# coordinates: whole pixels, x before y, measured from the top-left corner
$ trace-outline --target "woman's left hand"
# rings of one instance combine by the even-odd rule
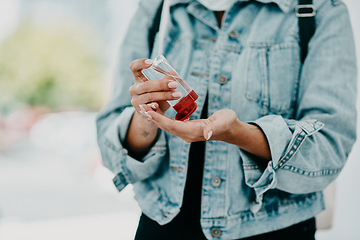
[[[163,130],[168,132],[181,138],[185,141],[189,143],[193,142],[209,140],[217,140],[224,141],[228,142],[229,138],[231,138],[234,130],[236,126],[240,122],[237,117],[235,112],[229,109],[223,109],[216,112],[211,116],[207,119],[190,120],[180,121],[169,118],[156,112],[147,105],[143,105],[151,119],[157,126]]]
[[[141,105],[146,109],[141,114],[152,120],[155,125],[161,129],[179,137],[188,143],[209,140],[218,140],[233,144],[246,151],[266,160],[271,160],[271,155],[270,148],[265,135],[257,125],[245,123],[239,120],[233,110],[227,109],[218,110],[211,116],[207,119],[190,120],[180,121],[169,118],[161,114],[157,113],[158,106],[156,103],[156,106],[152,108],[147,105]]]

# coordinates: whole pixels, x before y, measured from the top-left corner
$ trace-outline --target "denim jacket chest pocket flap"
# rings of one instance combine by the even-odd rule
[[[259,43],[250,43],[246,49],[246,72],[245,76],[246,80],[246,90],[245,95],[248,100],[257,102],[260,105],[272,113],[279,114],[290,113],[295,100],[299,76],[300,62],[299,56],[300,52],[298,44],[295,42],[285,42],[287,43],[275,44],[274,45]]]

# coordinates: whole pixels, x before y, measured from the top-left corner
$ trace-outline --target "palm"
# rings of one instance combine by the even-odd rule
[[[232,127],[232,125],[237,119],[235,112],[229,109],[223,109],[216,112],[211,116],[207,119],[189,120],[183,121],[179,121],[172,119],[159,115],[152,111],[156,115],[153,115],[155,124],[160,128],[166,131],[183,139],[187,142],[204,141],[206,137],[209,130],[206,128],[211,128],[211,130],[215,132],[214,136],[210,139],[215,140],[225,140],[228,138],[228,134]]]

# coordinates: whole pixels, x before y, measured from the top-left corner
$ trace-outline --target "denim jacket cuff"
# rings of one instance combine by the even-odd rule
[[[268,115],[257,120],[251,123],[256,125],[262,130],[265,135],[269,145],[272,160],[274,167],[283,154],[290,141],[292,137],[292,134],[286,122],[281,116],[277,115]]]
[[[127,130],[135,110],[133,107],[127,107],[109,127],[105,133],[103,145],[104,145],[103,154],[106,154],[104,165],[113,171],[115,174],[113,181],[118,190],[121,191],[126,186],[145,179],[154,174],[158,168],[167,151],[164,132],[161,132],[160,135],[154,145],[146,155],[140,161],[129,156],[126,148],[124,148],[123,143],[125,139]]]
[[[256,125],[261,128],[267,139],[269,145],[272,158],[265,169],[261,169],[258,165],[258,161],[264,161],[249,153],[240,149],[240,153],[243,160],[243,164],[245,175],[245,180],[248,186],[252,187],[254,189],[256,196],[256,200],[252,209],[256,212],[260,209],[264,193],[270,189],[276,188],[283,189],[282,185],[286,184],[286,180],[280,175],[285,174],[289,177],[288,171],[280,171],[286,164],[290,163],[292,158],[296,153],[306,137],[320,130],[324,124],[318,121],[314,120],[297,121],[293,120],[285,120],[280,116],[272,115],[268,115],[257,120],[251,123]],[[280,183],[279,179],[282,179]]]

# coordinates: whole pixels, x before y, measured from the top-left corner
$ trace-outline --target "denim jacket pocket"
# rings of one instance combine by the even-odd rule
[[[300,63],[299,56],[299,47],[297,43],[289,42],[275,45],[263,44],[250,44],[247,55],[246,82],[246,97],[248,100],[257,102],[262,108],[262,113],[263,115],[271,113],[280,114],[290,113],[295,100],[299,76]]]

